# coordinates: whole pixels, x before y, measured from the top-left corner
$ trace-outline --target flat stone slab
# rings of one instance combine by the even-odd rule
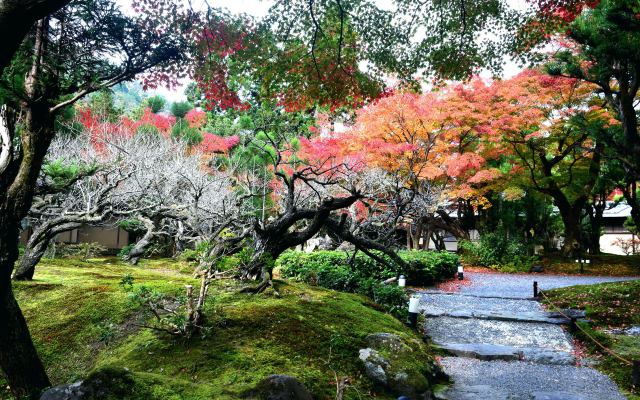
[[[465,310],[461,309],[448,311],[425,309],[422,312],[425,317],[441,317],[443,316],[457,318],[472,318],[488,320],[524,322],[530,322],[554,324],[567,324],[571,321],[563,317],[559,314],[555,313],[552,314],[541,311],[521,312],[516,313],[504,311],[470,310]]]
[[[534,399],[545,400],[625,400],[624,396],[620,393],[614,383],[606,376],[590,368],[562,365],[545,365],[522,362],[494,361],[484,361],[460,357],[444,357],[441,361],[446,373],[450,375],[454,383],[449,389],[438,395],[440,399],[454,400],[489,399],[529,400]]]
[[[426,333],[436,344],[451,343],[484,344],[488,343],[496,345],[509,346],[520,348],[534,348],[559,351],[571,352],[573,348],[572,344],[567,335],[560,326],[546,323],[502,321],[475,319],[468,319],[448,317],[438,317],[436,318],[428,318],[425,323]]]
[[[498,388],[488,385],[472,385],[468,386],[460,386],[442,393],[436,393],[434,397],[438,400],[477,400],[481,399],[502,400],[509,400],[511,399],[506,392]]]
[[[452,354],[461,357],[465,357],[488,361],[498,360],[509,361],[520,361],[551,365],[575,365],[575,357],[570,352],[536,348],[521,348],[509,346],[490,344],[464,343],[438,343],[438,346]]]
[[[452,354],[461,357],[468,357],[486,361],[495,360],[502,360],[506,361],[513,360],[520,360],[522,357],[522,353],[517,349],[513,347],[490,344],[462,343],[439,343],[438,346]]]
[[[527,362],[550,365],[576,365],[576,359],[573,354],[565,351],[560,351],[536,348],[524,348],[520,350],[522,354],[522,360]]]
[[[535,312],[541,310],[540,303],[536,301],[521,299],[483,298],[480,299],[476,296],[469,296],[452,293],[442,293],[420,292],[421,297],[420,306],[421,310],[427,310],[432,313],[444,313],[456,310],[482,310],[488,312],[509,312],[513,313],[522,312]]]

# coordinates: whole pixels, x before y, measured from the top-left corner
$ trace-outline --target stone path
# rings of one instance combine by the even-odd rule
[[[537,301],[531,300],[533,280],[537,281],[541,290],[568,286],[625,280],[630,278],[591,277],[518,274],[468,273],[464,277],[472,282],[468,285],[462,285],[458,293],[449,293],[432,290],[421,292],[421,311],[426,317],[426,331],[435,344],[448,351],[453,356],[443,357],[442,362],[446,373],[455,381],[445,392],[438,395],[439,399],[456,400],[486,399],[505,400],[619,400],[626,399],[608,377],[591,368],[576,366],[571,338],[561,325],[569,321],[556,313],[546,312]],[[580,318],[585,315],[576,312],[575,317]]]

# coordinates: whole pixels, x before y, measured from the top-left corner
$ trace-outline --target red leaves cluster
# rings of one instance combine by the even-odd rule
[[[534,5],[538,14],[544,18],[561,20],[568,23],[576,19],[585,8],[593,8],[597,7],[601,0],[527,0]]]
[[[159,132],[168,137],[168,135],[176,121],[175,117],[169,115],[156,114],[152,112],[150,108],[146,108],[143,113],[142,117],[137,121],[132,121],[127,117],[123,118],[123,123],[128,124],[132,131],[135,132],[141,126],[145,125],[149,125],[153,126],[158,129]]]
[[[199,88],[203,93],[207,101],[205,105],[208,110],[216,108],[224,110],[228,109],[245,110],[249,108],[248,104],[240,99],[236,91],[232,90],[228,84],[230,77],[228,63],[231,56],[246,48],[247,33],[243,29],[228,24],[219,18],[218,20],[209,21],[208,26],[204,28],[197,39],[197,45],[204,61],[196,68],[195,79]]]
[[[100,154],[106,152],[106,141],[112,138],[125,138],[132,137],[135,132],[123,123],[114,123],[107,120],[98,115],[95,115],[90,108],[78,109],[76,118],[89,133],[91,146]]]
[[[203,133],[203,141],[198,145],[198,149],[204,153],[219,153],[217,154],[228,153],[232,149],[239,144],[240,140],[239,136],[222,137],[214,134],[208,133]]]
[[[203,127],[207,122],[208,116],[207,118],[207,113],[201,110],[193,108],[185,115],[185,119],[188,123],[189,127],[198,129]]]

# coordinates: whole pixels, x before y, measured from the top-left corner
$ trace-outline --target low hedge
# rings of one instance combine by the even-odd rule
[[[401,275],[405,275],[409,284],[419,286],[431,285],[438,282],[452,277],[456,270],[458,258],[455,254],[444,252],[414,251],[402,251],[397,254],[406,262],[407,266],[403,267],[392,261],[388,257],[378,254],[389,262],[390,266],[379,263],[364,254],[360,253],[351,262],[351,255],[338,251],[317,251],[310,253],[294,251],[288,251],[281,255],[276,262],[276,266],[279,270],[282,277],[340,291],[359,293],[368,296],[391,312],[401,314],[405,311],[407,298],[404,290],[395,285],[383,285],[381,281]]]
[[[417,286],[428,286],[452,277],[455,273],[458,260],[458,256],[452,253],[427,251],[401,251],[397,253],[407,264],[406,269],[384,256],[392,267],[378,263],[371,258],[362,253],[358,253],[350,265],[349,261],[351,256],[345,252],[335,251],[316,251],[311,253],[287,251],[277,259],[276,264],[284,278],[292,278],[309,283],[338,290],[352,291],[355,281],[365,278],[374,278],[380,280],[384,280],[404,274],[409,284]]]

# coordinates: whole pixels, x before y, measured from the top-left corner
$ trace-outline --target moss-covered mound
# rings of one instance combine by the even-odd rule
[[[336,378],[349,382],[345,398],[396,398],[374,384],[365,374],[358,349],[367,348],[367,335],[382,332],[395,334],[409,342],[419,341],[420,337],[390,315],[383,313],[365,297],[294,283],[278,282],[278,291],[260,295],[239,294],[236,283],[230,280],[220,281],[211,292],[207,314],[212,327],[207,336],[181,340],[138,326],[145,322],[120,284],[122,277],[130,273],[136,282],[177,296],[182,294],[185,284],[196,284],[189,274],[190,265],[168,260],[147,261],[134,268],[113,259],[97,259],[85,261],[71,260],[45,260],[39,265],[34,281],[16,283],[15,289],[37,346],[54,384],[60,384],[86,378],[90,373],[127,369],[130,373],[126,381],[135,387],[130,398],[159,399],[237,399],[271,374],[284,374],[294,376],[319,399],[335,398]],[[429,364],[434,360],[428,346],[416,346],[417,356],[411,358]],[[9,394],[0,390],[0,398]]]
[[[630,400],[640,400],[640,388],[632,388],[632,368],[594,343],[590,336],[626,360],[634,360],[640,358],[640,336],[627,335],[615,332],[633,326],[640,326],[640,280],[634,281],[606,283],[594,285],[576,286],[545,291],[548,306],[552,311],[555,307],[581,309],[586,310],[586,316],[593,323],[580,325],[583,330],[587,332],[588,336],[581,331],[576,332],[576,336],[584,343],[588,356],[596,361],[595,367],[608,375],[623,389]]]

